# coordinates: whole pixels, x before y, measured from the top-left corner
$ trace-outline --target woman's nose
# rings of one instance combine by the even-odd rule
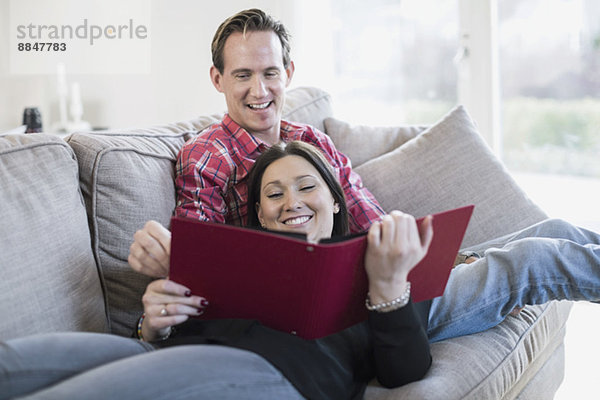
[[[285,206],[286,210],[292,210],[297,209],[301,207],[301,203],[299,197],[293,193],[289,193],[286,197]]]

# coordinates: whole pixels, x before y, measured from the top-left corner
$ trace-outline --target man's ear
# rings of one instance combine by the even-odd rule
[[[216,89],[220,92],[223,93],[222,82],[222,75],[217,68],[213,65],[210,69],[210,75],[211,81]]]
[[[288,87],[291,82],[295,70],[295,66],[293,61],[290,61],[290,63],[287,69],[285,70],[286,72],[287,77],[286,82],[286,87]]]

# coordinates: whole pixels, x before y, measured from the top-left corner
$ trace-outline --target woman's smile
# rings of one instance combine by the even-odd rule
[[[289,218],[283,221],[284,224],[290,226],[299,226],[303,225],[313,218],[311,217],[313,216],[309,216],[303,215],[305,216],[301,216],[290,218]]]

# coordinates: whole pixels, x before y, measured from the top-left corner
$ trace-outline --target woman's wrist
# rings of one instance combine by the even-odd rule
[[[409,282],[405,279],[394,282],[369,282],[369,289],[370,301],[374,304],[378,303],[387,302],[399,297],[406,292]]]
[[[145,314],[143,314],[139,321],[137,330],[138,334],[138,338],[143,341],[151,342],[152,341],[158,341],[167,339],[170,335],[172,331],[172,327],[168,327],[160,330],[154,330],[149,327],[147,319],[145,318]]]
[[[372,293],[368,293],[365,303],[366,307],[369,311],[388,312],[396,310],[401,308],[405,306],[409,303],[410,299],[410,281],[405,283],[403,293],[391,299],[389,297],[378,294],[373,295]]]

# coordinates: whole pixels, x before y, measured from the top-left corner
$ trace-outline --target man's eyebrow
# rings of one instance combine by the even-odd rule
[[[248,68],[237,68],[239,69],[232,70],[231,73],[233,75],[241,73],[252,73],[252,70]],[[278,71],[281,69],[277,66],[272,66],[265,68],[264,71],[270,71],[274,70]]]
[[[251,70],[247,68],[241,68],[233,70],[232,69],[231,74],[234,75],[240,73],[251,73]]]

